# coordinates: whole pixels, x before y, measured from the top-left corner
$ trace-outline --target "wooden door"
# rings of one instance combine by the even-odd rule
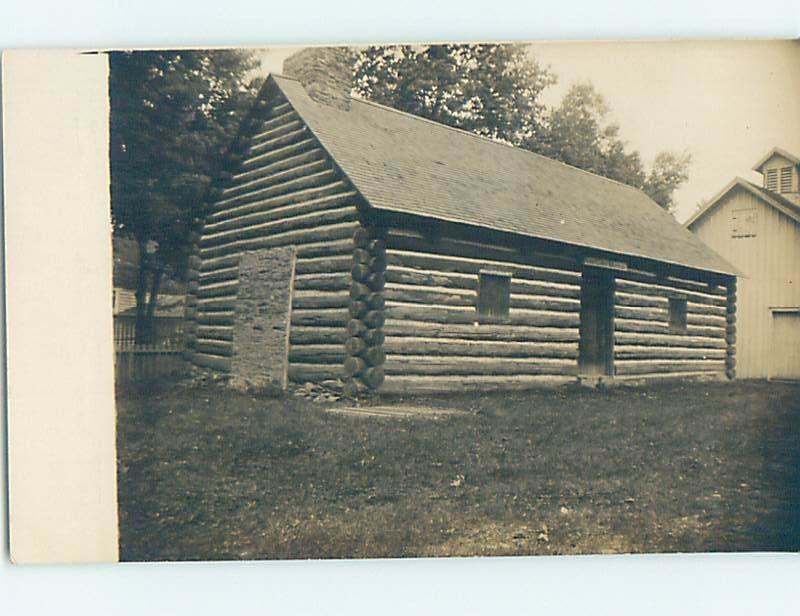
[[[579,360],[580,374],[595,376],[613,374],[613,276],[603,271],[588,270],[583,272],[581,292]]]
[[[769,378],[780,380],[800,380],[800,311],[794,312],[772,312],[772,343],[770,353],[770,363]]]

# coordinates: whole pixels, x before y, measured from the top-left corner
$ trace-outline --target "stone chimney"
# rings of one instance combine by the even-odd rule
[[[301,50],[286,59],[283,64],[284,75],[298,79],[312,99],[319,103],[345,110],[350,108],[350,92],[352,87],[355,53],[348,47],[340,46],[338,47],[309,47]]]

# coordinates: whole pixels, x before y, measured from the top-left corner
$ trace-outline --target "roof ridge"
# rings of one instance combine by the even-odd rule
[[[464,129],[451,126],[386,105],[364,98],[350,96],[350,100],[370,105],[424,122],[497,145],[502,146],[534,156],[554,164],[560,165],[626,188],[645,194],[647,198],[653,200],[642,189],[600,174],[592,172],[522,147],[498,140]]]

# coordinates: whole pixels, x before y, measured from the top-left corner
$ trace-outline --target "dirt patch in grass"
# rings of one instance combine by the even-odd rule
[[[756,550],[800,550],[800,385],[741,382],[597,390],[569,389],[498,394],[382,399],[366,403],[397,403],[456,408],[467,412],[439,419],[360,417],[323,412],[328,406],[297,397],[259,398],[211,386],[164,385],[118,396],[120,547],[123,560],[318,558]]]

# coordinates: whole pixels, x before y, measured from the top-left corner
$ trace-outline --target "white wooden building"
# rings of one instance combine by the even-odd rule
[[[737,177],[707,204],[687,221],[686,226],[743,273],[738,287],[737,350],[737,377],[746,378],[800,379],[800,179],[798,175],[800,158],[776,146],[753,166],[762,176],[761,186]]]

